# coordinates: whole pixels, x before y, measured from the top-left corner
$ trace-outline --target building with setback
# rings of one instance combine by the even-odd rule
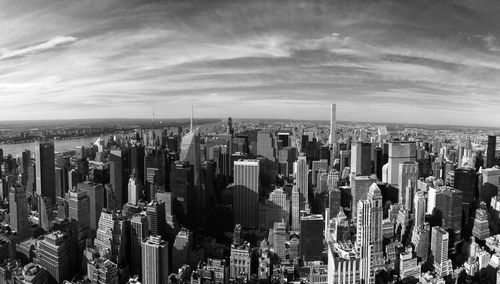
[[[168,260],[169,256],[169,250],[167,241],[162,240],[161,236],[150,236],[142,242],[142,284],[161,284],[169,282],[169,264]]]

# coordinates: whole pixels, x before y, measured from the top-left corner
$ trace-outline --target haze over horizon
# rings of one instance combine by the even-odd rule
[[[215,118],[219,117],[321,120],[328,120],[330,103],[337,103],[337,119],[344,121],[369,121],[448,125],[497,126],[500,103],[500,2],[491,0],[399,1],[395,0],[311,1],[243,1],[239,0],[211,1],[192,0],[186,1],[93,0],[69,1],[43,0],[0,0],[0,96],[2,108],[0,120],[61,119],[100,117],[120,118],[128,116],[150,118],[154,104],[156,117],[188,117],[194,100],[196,117]]]

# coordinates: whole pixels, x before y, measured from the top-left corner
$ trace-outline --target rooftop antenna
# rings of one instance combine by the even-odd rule
[[[191,108],[191,112],[190,127],[190,131],[192,134],[193,130],[193,100],[192,102]]]

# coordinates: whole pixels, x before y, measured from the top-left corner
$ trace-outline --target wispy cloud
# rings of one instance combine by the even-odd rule
[[[34,54],[48,50],[58,47],[66,45],[76,41],[77,39],[76,37],[68,36],[57,36],[45,42],[17,49],[10,50],[6,49],[0,51],[0,60],[7,59],[15,57],[30,55]]]
[[[0,0],[0,95],[3,107],[0,119],[23,119],[23,114],[16,110],[21,106],[38,118],[57,118],[81,116],[149,116],[152,103],[156,105],[158,116],[179,117],[189,114],[191,99],[198,102],[200,116],[215,117],[230,115],[234,117],[289,117],[311,119],[328,118],[328,110],[322,106],[333,101],[338,104],[340,120],[390,120],[397,116],[399,120],[441,123],[491,124],[493,120],[485,114],[495,113],[500,105],[500,66],[498,33],[500,4],[489,0],[423,1],[334,1],[330,0],[266,1],[215,0],[211,1],[138,1],[106,0],[56,1]]]

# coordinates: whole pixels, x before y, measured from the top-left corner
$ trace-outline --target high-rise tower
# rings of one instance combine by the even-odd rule
[[[331,104],[331,114],[330,127],[329,144],[331,145],[335,143],[336,141],[336,104]]]
[[[55,170],[54,147],[54,142],[44,142],[36,141],[35,145],[36,165],[35,169],[36,171],[35,179],[36,177],[36,193],[40,196],[45,196],[50,198],[52,202],[55,202]]]

